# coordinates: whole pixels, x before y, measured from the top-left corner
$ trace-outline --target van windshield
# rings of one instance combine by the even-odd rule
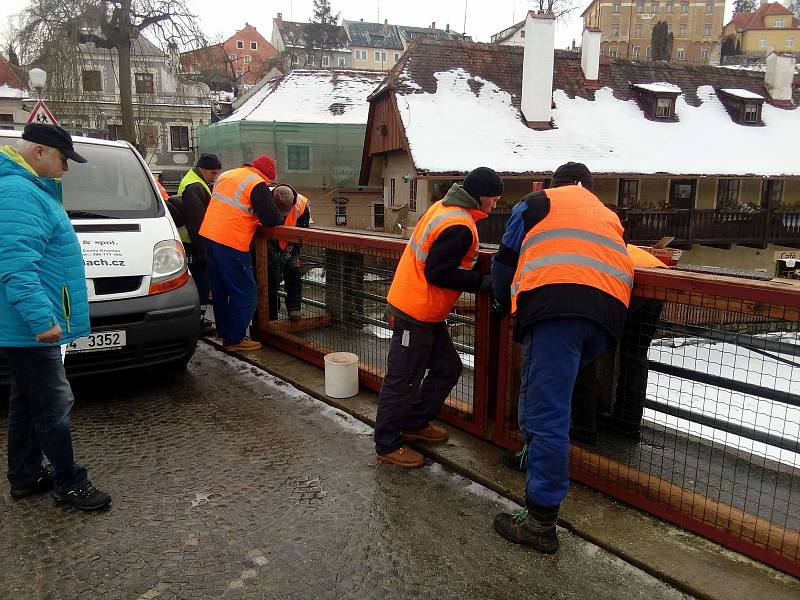
[[[149,174],[130,148],[83,143],[75,141],[75,150],[89,161],[82,165],[69,160],[69,170],[62,178],[64,208],[72,219],[105,218],[146,218],[163,216],[164,210],[150,180]],[[6,138],[1,142],[9,142],[13,146],[17,146],[21,138]]]
[[[138,218],[157,217],[164,213],[150,181],[150,177],[131,149],[90,144],[76,143],[75,150],[89,161],[83,165],[69,161],[69,171],[63,175],[63,205],[73,219],[88,218],[95,216],[118,218]]]

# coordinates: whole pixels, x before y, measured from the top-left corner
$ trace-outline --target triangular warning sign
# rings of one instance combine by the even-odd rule
[[[57,121],[43,100],[39,99],[36,104],[27,121],[27,123],[36,123],[58,125]]]

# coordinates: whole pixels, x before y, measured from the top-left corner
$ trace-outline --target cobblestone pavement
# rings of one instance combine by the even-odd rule
[[[0,598],[549,598],[640,598],[649,600],[683,598],[682,594],[591,544],[562,530],[562,552],[548,557],[510,545],[492,532],[492,515],[506,503],[488,491],[435,465],[409,472],[376,465],[369,428],[244,363],[201,345],[186,374],[167,382],[152,376],[109,377],[82,382],[76,390],[73,426],[77,456],[89,467],[92,477],[115,497],[110,511],[92,515],[55,505],[48,495],[12,502],[5,481],[0,487]],[[7,401],[1,401],[0,448],[5,463]]]

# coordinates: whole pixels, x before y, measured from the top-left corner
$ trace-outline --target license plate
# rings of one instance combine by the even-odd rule
[[[118,349],[123,348],[126,344],[126,331],[122,330],[115,330],[92,333],[87,336],[79,338],[67,345],[66,352],[71,353],[91,352],[98,351]]]

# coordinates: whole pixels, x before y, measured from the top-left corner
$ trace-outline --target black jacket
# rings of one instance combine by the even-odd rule
[[[191,250],[193,262],[197,264],[205,264],[206,260],[205,251],[205,243],[199,233],[211,196],[203,185],[199,183],[192,183],[184,188],[182,195],[182,211],[183,221],[186,228],[192,245]]]

